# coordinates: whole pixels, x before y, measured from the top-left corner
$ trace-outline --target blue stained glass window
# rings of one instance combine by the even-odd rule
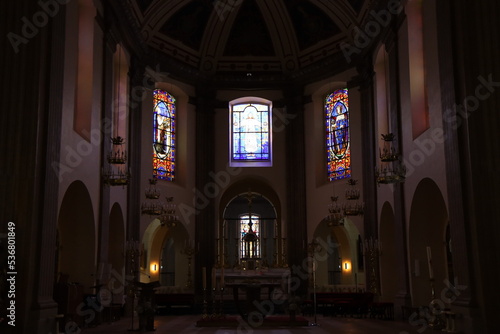
[[[346,89],[340,89],[328,95],[325,100],[326,132],[327,162],[327,168],[328,178],[330,181],[338,179],[346,178],[351,176],[350,144],[348,90]]]
[[[271,140],[270,136],[271,124],[271,119],[270,106],[265,104],[256,103],[232,104],[231,123],[232,129],[231,160],[235,162],[267,161],[271,161]]]

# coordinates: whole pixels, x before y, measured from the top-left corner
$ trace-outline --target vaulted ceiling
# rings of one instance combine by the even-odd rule
[[[228,75],[259,75],[266,78],[292,79],[314,70],[324,72],[325,67],[345,68],[348,64],[340,49],[340,42],[353,43],[353,28],[362,26],[374,4],[373,0],[173,0],[132,0],[122,3],[122,8],[127,14],[127,25],[134,27],[142,45],[148,49],[148,55],[174,64],[204,78]]]

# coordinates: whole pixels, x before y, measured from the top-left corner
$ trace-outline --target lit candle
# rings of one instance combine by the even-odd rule
[[[427,255],[429,271],[429,277],[431,280],[434,279],[432,267],[432,259],[431,250],[430,246],[427,246]]]
[[[206,267],[202,267],[202,278],[203,288],[205,291],[206,287]]]

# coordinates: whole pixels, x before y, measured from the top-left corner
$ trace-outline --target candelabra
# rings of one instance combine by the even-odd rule
[[[235,242],[235,262],[233,268],[236,269],[241,269],[241,264],[240,266],[239,259],[238,246],[239,238],[237,237],[234,238]]]
[[[381,159],[380,168],[376,169],[375,173],[376,179],[378,184],[387,184],[404,182],[406,175],[406,168],[402,162],[400,162],[400,155],[397,151],[393,146],[393,142],[396,136],[392,133],[382,134],[383,146],[379,151],[380,161]]]
[[[278,237],[276,236],[272,238],[274,239],[274,244],[273,261],[273,267],[277,268],[278,266],[279,268],[278,259],[279,252],[278,249]]]
[[[227,268],[229,268],[228,251],[228,238],[226,237],[224,238],[223,249],[224,267]]]
[[[206,288],[207,287],[203,288],[203,300],[202,315],[202,319],[208,319],[208,311],[207,294],[207,290]]]
[[[219,311],[219,318],[225,318],[224,309],[223,307],[224,287],[225,286],[221,285],[220,290],[220,294]]]
[[[211,295],[212,301],[212,312],[211,317],[212,319],[216,319],[218,317],[217,310],[218,312],[217,303],[217,297],[216,299],[217,294],[217,290],[215,286],[212,289],[212,297]],[[212,283],[215,285],[217,284]]]
[[[350,179],[347,182],[351,189],[346,190],[345,196],[348,201],[349,202],[343,205],[343,211],[345,216],[354,216],[363,215],[364,211],[364,207],[362,203],[357,202],[360,197],[360,193],[359,189],[355,188],[358,180]]]
[[[194,254],[196,253],[194,248],[192,245],[191,241],[186,241],[186,243],[185,248],[181,250],[181,253],[186,255],[188,259],[187,279],[186,288],[190,289],[192,288],[192,284],[191,265],[191,261]]]
[[[263,248],[263,260],[261,265],[263,268],[267,268],[269,266],[267,258],[267,238],[263,237],[265,238],[262,238],[263,242],[262,244]]]
[[[286,249],[286,238],[282,238],[282,266],[283,268],[287,268],[288,266],[287,262]]]
[[[379,252],[380,252],[378,240],[370,237],[369,239],[365,240],[365,248],[367,259],[367,263],[369,263],[370,269],[369,282],[368,286],[371,293],[378,294],[378,279],[377,275],[378,263]]]
[[[121,148],[124,143],[124,138],[119,136],[118,136],[111,138],[112,146],[111,152],[107,156],[107,160],[110,166],[105,170],[103,167],[102,172],[102,177],[104,184],[111,186],[124,186],[128,185],[130,178],[130,172],[126,170],[125,165],[127,158],[127,151]]]
[[[331,196],[331,202],[329,205],[329,214],[327,219],[328,225],[329,226],[331,227],[344,225],[343,217],[340,206],[338,204],[338,196]]]
[[[313,260],[312,267],[313,265],[311,276],[312,274],[312,280],[310,280],[310,286],[312,282],[313,292],[313,298],[314,318],[314,322],[310,325],[313,326],[318,326],[317,321],[316,297],[316,261],[315,257],[316,252],[317,252],[321,251],[321,247],[318,242],[314,239],[308,244],[308,251],[310,255]]]

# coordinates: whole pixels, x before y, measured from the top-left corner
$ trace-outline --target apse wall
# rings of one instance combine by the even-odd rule
[[[221,188],[215,199],[215,207],[219,207],[221,198],[225,190],[240,181],[251,178],[257,178],[262,182],[270,186],[277,194],[281,203],[286,203],[286,176],[287,172],[286,165],[286,151],[293,148],[287,147],[285,138],[286,134],[286,127],[283,123],[284,108],[273,105],[272,109],[273,113],[272,120],[273,124],[272,139],[272,161],[273,163],[271,167],[229,167],[229,163],[230,155],[229,151],[230,129],[229,102],[237,98],[250,97],[256,97],[266,99],[272,101],[280,101],[283,97],[280,91],[269,90],[263,91],[227,90],[222,90],[217,92],[217,100],[222,101],[228,105],[215,110],[214,122],[215,126],[215,151],[214,174],[229,172],[230,177],[227,183]],[[282,212],[282,220],[286,231],[286,213],[284,209]],[[251,190],[257,192],[260,190],[251,188]],[[223,217],[215,217],[215,219],[220,219]],[[248,186],[252,186],[251,181]]]

